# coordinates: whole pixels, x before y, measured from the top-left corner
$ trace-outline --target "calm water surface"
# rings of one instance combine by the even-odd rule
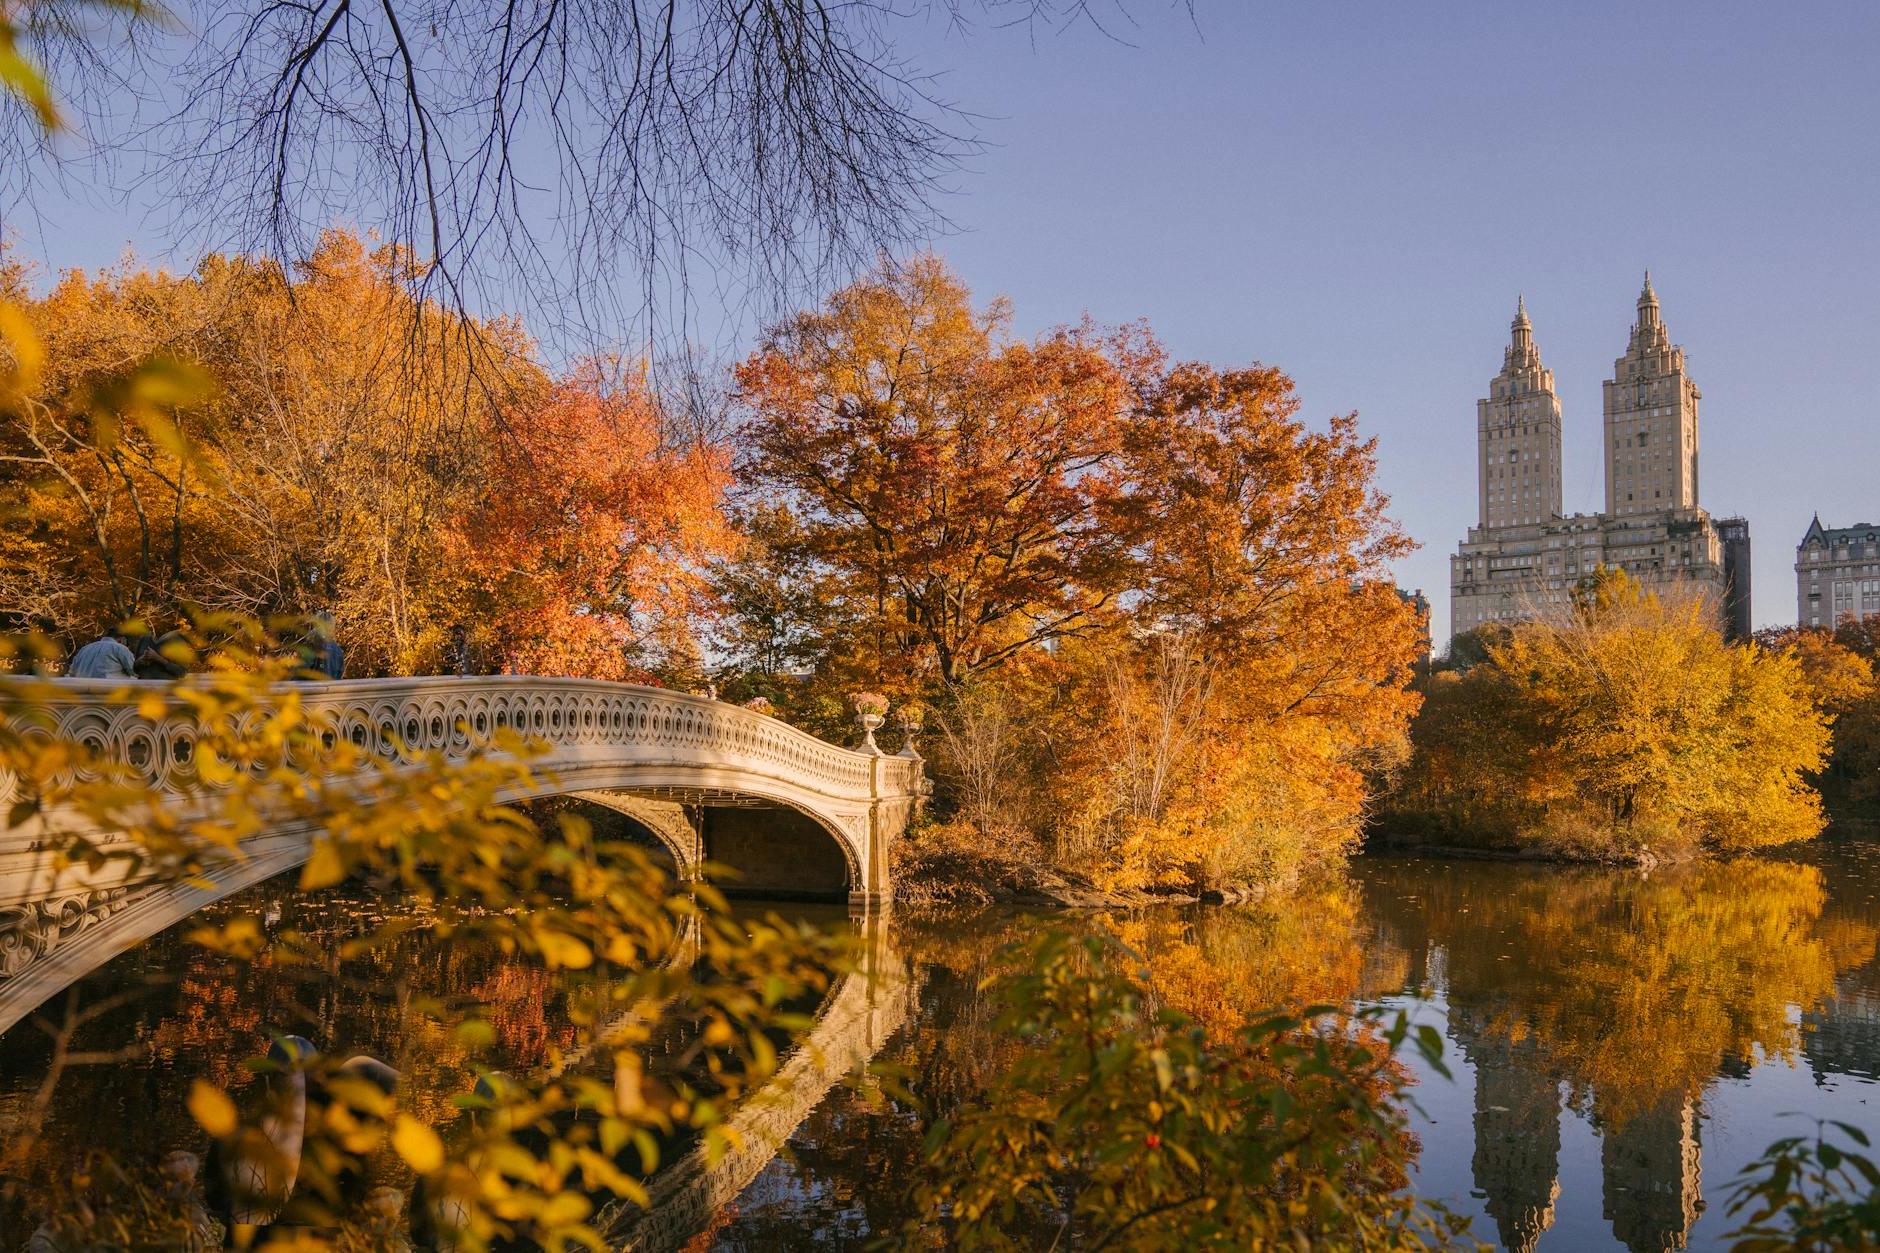
[[[1831,1116],[1880,1134],[1880,843],[1825,843],[1800,856],[1693,866],[1652,873],[1375,857],[1357,860],[1347,881],[1286,902],[1239,910],[1168,911],[1074,924],[1115,927],[1152,960],[1161,997],[1215,1023],[1273,1004],[1338,1001],[1403,1009],[1443,1030],[1454,1079],[1423,1073],[1417,1085],[1418,1189],[1474,1216],[1476,1235],[1514,1249],[1720,1248],[1730,1179],[1771,1139]],[[50,1177],[90,1146],[148,1159],[193,1141],[182,1098],[197,1075],[237,1088],[270,1029],[296,1031],[337,1054],[371,1052],[404,1070],[421,1113],[447,1121],[441,1094],[462,1089],[471,1060],[419,1010],[428,995],[492,1003],[500,1067],[524,1070],[578,1040],[553,981],[505,959],[410,939],[401,949],[289,971],[264,960],[232,974],[169,932],[99,971],[74,991],[80,1051],[112,1055],[69,1067],[52,1088],[36,1176]],[[844,1246],[896,1228],[925,1123],[867,1083],[797,1094],[804,1115],[787,1154],[772,1160],[716,1220],[697,1246],[747,1250]],[[1000,911],[926,919],[903,912],[877,941],[877,959],[909,972],[874,1050],[940,1111],[985,1083],[1016,1047],[990,1032],[992,1008],[976,989],[999,943],[1073,920]],[[279,925],[332,941],[389,912],[385,905],[336,893],[297,902],[285,886],[267,885],[224,908],[265,908]],[[50,1048],[26,1023],[0,1038],[0,1135],[11,1135],[48,1079]],[[851,925],[839,909],[820,914],[833,928]]]

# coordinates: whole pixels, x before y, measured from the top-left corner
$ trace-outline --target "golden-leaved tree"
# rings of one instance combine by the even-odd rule
[[[617,676],[649,661],[668,617],[690,608],[697,565],[731,539],[718,514],[724,454],[678,435],[638,375],[606,387],[598,367],[553,379],[517,324],[469,321],[406,295],[411,259],[343,233],[329,233],[295,273],[240,258],[211,257],[186,277],[128,267],[93,275],[72,272],[35,300],[16,266],[8,288],[44,347],[45,365],[0,434],[0,530],[8,547],[29,557],[0,575],[0,614],[77,641],[107,622],[140,615],[161,625],[186,605],[264,615],[324,612],[335,618],[352,676],[439,669],[453,624],[466,626],[484,665]],[[129,363],[163,363],[172,377],[214,379],[199,395],[175,394],[159,425],[100,420]]]
[[[870,684],[935,706],[938,767],[953,809],[982,848],[1028,858],[1036,838],[1066,863],[1119,888],[1195,887],[1286,879],[1335,857],[1355,838],[1365,796],[1362,767],[1401,739],[1417,698],[1405,691],[1418,623],[1384,575],[1387,562],[1409,549],[1375,488],[1375,449],[1347,415],[1316,431],[1301,421],[1291,381],[1278,370],[1173,363],[1145,327],[1103,332],[1087,322],[1027,340],[1014,337],[1003,301],[982,309],[936,257],[880,265],[817,310],[786,321],[738,372],[750,479],[778,493],[794,521],[787,541],[820,588],[825,620],[797,632],[823,641],[813,682],[780,698],[798,716],[815,711],[827,686]],[[773,559],[755,554],[729,582],[761,606],[794,603]]]
[[[1880,615],[1845,619],[1833,629],[1794,627],[1768,629],[1757,634],[1759,645],[1793,655],[1825,715],[1833,720],[1832,758],[1816,779],[1828,811],[1836,817],[1869,818],[1880,812],[1880,678],[1875,671],[1875,659],[1880,656]]]
[[[750,419],[744,431],[753,475],[794,503],[808,531],[809,549],[841,576],[841,594],[870,611],[874,671],[897,683],[929,672],[950,686],[1045,642],[1087,629],[1123,588],[1125,548],[1106,518],[1127,395],[1125,368],[1116,361],[1118,344],[1085,327],[1062,329],[1029,342],[1011,337],[1004,304],[976,311],[964,286],[933,256],[885,263],[830,299],[826,307],[783,322],[737,374]]]
[[[1699,598],[1649,593],[1621,571],[1603,570],[1578,590],[1569,611],[1518,625],[1461,679],[1434,684],[1429,708],[1415,730],[1416,757],[1396,804],[1433,821],[1450,836],[1545,843],[1567,851],[1598,855],[1666,854],[1699,849],[1730,851],[1811,838],[1822,826],[1819,798],[1806,777],[1821,767],[1830,741],[1827,723],[1794,655],[1724,643],[1708,605]]]
[[[1093,659],[1101,677],[1086,703],[1090,732],[1067,740],[1072,768],[1061,780],[1073,840],[1095,857],[1091,869],[1117,886],[1215,886],[1291,880],[1342,855],[1356,839],[1366,797],[1365,767],[1399,746],[1418,699],[1406,689],[1420,624],[1384,574],[1387,561],[1410,550],[1375,487],[1375,443],[1362,438],[1351,415],[1315,432],[1302,424],[1291,379],[1267,366],[1227,372],[1189,363],[1159,367],[1144,379],[1124,431],[1122,514],[1134,548],[1132,626]]]

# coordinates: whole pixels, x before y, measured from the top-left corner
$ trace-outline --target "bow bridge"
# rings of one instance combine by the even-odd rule
[[[346,681],[295,685],[303,704],[356,744],[392,759],[434,751],[466,758],[478,740],[510,727],[547,745],[527,784],[504,796],[512,802],[571,796],[616,812],[624,826],[669,854],[681,878],[708,861],[734,872],[727,889],[752,895],[846,899],[868,907],[890,896],[888,849],[921,804],[927,786],[919,756],[836,746],[769,716],[710,699],[653,688],[588,680],[500,676]],[[307,858],[315,830],[303,824],[262,831],[243,839],[240,857],[220,860],[192,883],[138,881],[119,860],[97,871],[62,863],[50,833],[89,835],[73,814],[54,811],[0,830],[0,1032],[85,973],[215,900],[295,867]],[[54,683],[0,679],[0,698],[13,686],[10,713],[24,714],[53,734],[132,766],[181,806],[192,798],[194,722],[185,711],[145,718],[137,698],[163,684],[65,680]],[[17,781],[0,775],[0,815],[19,801]]]

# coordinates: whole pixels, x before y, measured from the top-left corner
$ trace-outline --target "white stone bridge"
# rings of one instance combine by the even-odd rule
[[[499,676],[346,681],[295,685],[306,707],[325,716],[338,734],[385,756],[434,750],[467,757],[474,743],[507,726],[548,744],[546,755],[531,761],[533,783],[504,798],[519,801],[571,795],[619,812],[670,854],[682,878],[707,861],[735,872],[726,888],[751,895],[846,899],[871,906],[890,896],[888,849],[920,805],[926,786],[919,757],[840,748],[770,717],[714,700],[652,688],[588,680]],[[63,863],[58,850],[73,831],[71,816],[55,813],[0,828],[0,1033],[78,977],[215,900],[300,865],[316,832],[305,824],[264,831],[242,841],[241,856],[218,861],[194,883],[138,881],[119,860],[96,872]],[[181,805],[190,800],[195,726],[183,712],[146,720],[136,697],[160,684],[0,679],[0,697],[16,717],[24,704],[54,733],[133,766]],[[0,823],[18,799],[16,781],[0,775]]]

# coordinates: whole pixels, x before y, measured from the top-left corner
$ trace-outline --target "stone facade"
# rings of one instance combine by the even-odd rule
[[[1698,504],[1698,390],[1687,374],[1683,350],[1670,342],[1648,274],[1627,348],[1604,387],[1605,512],[1563,513],[1560,407],[1552,373],[1542,363],[1524,301],[1519,302],[1503,367],[1478,405],[1478,518],[1451,561],[1451,634],[1537,616],[1566,604],[1576,583],[1602,566],[1623,569],[1646,585],[1688,585],[1714,601],[1726,632],[1736,638],[1749,633],[1749,532],[1746,520],[1714,520]]]
[[[1647,273],[1626,353],[1615,361],[1614,377],[1603,384],[1606,514],[1619,518],[1664,510],[1692,510],[1698,506],[1698,402],[1702,395],[1687,375],[1683,348],[1671,344]]]
[[[1844,618],[1880,614],[1880,525],[1863,522],[1847,528],[1824,528],[1817,514],[1796,550],[1797,622],[1803,626],[1832,627]]]
[[[1495,528],[1540,523],[1562,514],[1561,410],[1551,371],[1542,365],[1522,298],[1512,328],[1511,345],[1505,350],[1503,370],[1491,381],[1489,396],[1477,401],[1479,501],[1481,525]]]

